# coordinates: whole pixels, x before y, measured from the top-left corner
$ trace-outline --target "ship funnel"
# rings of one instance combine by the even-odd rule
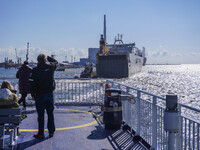
[[[106,15],[104,15],[104,27],[103,34],[105,42],[106,42]]]

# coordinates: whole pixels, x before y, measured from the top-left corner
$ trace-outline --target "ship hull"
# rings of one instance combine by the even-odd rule
[[[143,63],[143,61],[142,57],[139,57],[133,54],[126,55],[128,54],[121,55],[115,54],[117,55],[103,55],[97,56],[96,72],[98,77],[107,78],[123,78],[128,77],[136,73],[141,71]]]

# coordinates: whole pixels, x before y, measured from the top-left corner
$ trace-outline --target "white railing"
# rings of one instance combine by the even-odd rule
[[[168,141],[169,135],[164,129],[164,121],[163,121],[166,102],[165,98],[131,87],[122,84],[118,82],[112,80],[90,79],[66,79],[56,79],[56,89],[54,93],[55,99],[55,103],[59,105],[66,105],[70,104],[75,105],[103,105],[104,99],[104,92],[105,83],[109,83],[113,89],[114,88],[121,89],[123,94],[129,94],[134,95],[136,103],[130,100],[128,101],[123,101],[122,105],[123,109],[123,120],[127,125],[131,127],[131,130],[136,132],[136,134],[143,138],[147,142],[150,144],[152,149],[163,150],[171,149],[168,146]],[[178,106],[180,118],[179,132],[175,134],[175,146],[174,146],[176,150],[200,150],[200,110],[183,104],[179,104]],[[18,90],[18,80],[13,78],[8,79],[14,87],[14,88]],[[35,101],[28,100],[32,105]],[[2,82],[1,78],[0,82]]]
[[[55,80],[56,84],[56,88],[54,92],[54,97],[55,105],[103,105],[104,99],[105,81],[107,80],[99,79],[86,79],[62,78],[56,78]],[[2,78],[1,80],[0,78],[0,82],[1,84],[3,80],[8,80],[17,91],[17,95],[20,97],[18,85],[18,79],[14,78]],[[34,105],[35,101],[32,98],[30,94],[29,93],[27,100],[27,104],[30,105]]]
[[[182,149],[186,150],[190,149],[195,150],[199,150],[200,148],[200,140],[199,142],[200,134],[200,110],[183,104],[179,104],[179,108],[181,111],[181,116],[180,121],[181,119],[181,125],[179,138],[181,138],[181,145]]]
[[[162,97],[140,90],[122,84],[111,80],[107,80],[106,83],[109,83],[113,89],[114,88],[121,89],[123,94],[130,94],[135,97],[136,103],[132,103],[132,101],[123,101],[122,105],[123,109],[123,118],[125,123],[134,131],[141,137],[150,144],[152,149],[163,150],[171,149],[168,144],[168,133],[164,129],[164,110],[165,112],[166,99]],[[179,132],[175,134],[175,139],[174,137],[175,142],[174,149],[179,150],[199,150],[200,140],[199,142],[200,134],[200,110],[180,103],[178,104],[180,120]]]
[[[104,86],[105,80],[91,79],[83,79],[85,80],[77,79],[56,79],[56,90],[54,91],[54,95],[55,103],[59,105],[103,105],[104,97]]]

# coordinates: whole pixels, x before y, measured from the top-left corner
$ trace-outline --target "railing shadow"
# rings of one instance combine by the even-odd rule
[[[114,150],[122,150],[120,149],[127,150],[131,150],[135,149],[140,150],[146,150],[147,148],[138,142],[131,134],[128,130],[121,130],[123,129],[115,130],[110,130],[106,129],[106,131],[103,126],[99,125],[100,126],[96,126],[96,129],[92,131],[90,135],[86,138],[93,140],[98,140],[107,138],[107,139],[112,146]]]
[[[29,141],[24,142],[16,144],[16,145],[12,148],[21,150],[26,149],[41,142],[43,142],[48,139],[50,138],[46,137],[45,139],[33,139]]]
[[[113,148],[115,150],[122,150],[120,149],[127,150],[135,150],[133,149],[142,150],[146,150],[149,148],[145,147],[141,142],[138,142],[142,140],[141,139],[133,135],[135,134],[129,129],[131,128],[123,126],[121,129],[113,130],[115,129],[105,129],[103,124],[102,122],[102,118],[98,116],[102,115],[99,113],[95,113],[97,114],[93,114],[93,117],[97,120],[98,126],[94,126],[97,128],[95,130],[91,131],[91,134],[86,138],[93,140],[98,140],[107,138],[107,139]],[[97,115],[98,114],[100,115]]]
[[[24,142],[16,144],[17,145],[10,146],[8,145],[9,141],[9,137],[8,136],[5,140],[5,148],[3,149],[8,150],[15,150],[13,149],[20,150],[29,149],[30,147],[46,140],[50,138],[46,137],[45,139],[33,139],[29,141]]]

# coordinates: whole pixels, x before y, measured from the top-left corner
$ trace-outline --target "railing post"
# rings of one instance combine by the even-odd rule
[[[81,92],[80,85],[81,83],[79,81],[79,93],[78,91],[79,95],[79,103],[81,102],[81,98],[80,100],[81,96]]]
[[[114,82],[112,80],[111,87],[113,87],[114,86]]]
[[[153,119],[152,126],[153,126],[152,129],[153,127],[152,132],[152,149],[156,149],[155,150],[157,149],[157,108],[156,103],[157,105],[157,100],[156,96],[153,96],[152,112]]]
[[[109,82],[109,80],[106,80],[106,84],[110,83]]]
[[[181,106],[182,105],[178,104],[178,108],[179,120],[179,129],[176,140],[177,142],[176,141],[177,150],[181,149],[182,145],[182,125],[181,112]]]
[[[177,104],[178,104],[177,101],[177,95],[166,95],[166,108],[164,114],[164,128],[167,133],[168,131],[168,150],[179,150],[176,144],[177,143],[176,139],[176,135],[179,131],[179,116]]]
[[[131,123],[132,118],[131,118],[131,112],[130,112],[131,110],[130,110],[130,105],[128,105],[129,102],[128,101],[125,101],[124,105],[125,104],[126,107],[126,121],[127,121],[127,124]],[[126,92],[128,95],[130,89],[128,87],[126,87]],[[130,124],[131,125],[131,124]],[[132,127],[132,126],[131,127]]]
[[[140,125],[141,127],[140,122],[140,101],[141,93],[138,89],[137,94],[137,134],[140,135]]]
[[[121,89],[121,87],[119,83],[118,84],[118,89]]]
[[[126,87],[126,93],[129,93],[130,92],[130,88],[128,87]]]

